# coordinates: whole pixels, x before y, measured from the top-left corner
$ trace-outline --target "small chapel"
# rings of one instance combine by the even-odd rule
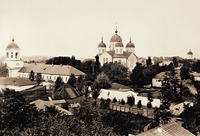
[[[112,62],[115,63],[119,63],[123,65],[129,69],[130,72],[134,67],[135,67],[138,60],[138,58],[135,54],[135,47],[134,42],[133,44],[130,37],[130,41],[125,45],[127,46],[124,47],[121,36],[118,33],[117,27],[116,26],[115,34],[111,37],[109,45],[109,46],[108,50],[107,47],[103,40],[103,36],[101,40],[101,41],[98,46],[98,52],[99,60],[101,64],[102,65],[106,63]]]

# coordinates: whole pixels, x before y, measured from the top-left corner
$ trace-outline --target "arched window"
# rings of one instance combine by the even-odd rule
[[[18,58],[18,53],[16,51],[15,56],[15,58]]]
[[[9,53],[7,51],[6,57],[9,58]]]
[[[13,52],[11,52],[11,58],[13,58]]]

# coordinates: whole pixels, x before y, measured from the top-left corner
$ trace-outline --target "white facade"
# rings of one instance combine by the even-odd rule
[[[153,78],[152,81],[152,86],[155,87],[162,87],[162,80],[157,78]]]
[[[98,98],[101,99],[101,98],[105,99],[109,99],[108,98],[112,100],[115,98],[118,100],[116,101],[121,101],[123,99],[126,103],[127,101],[127,97],[130,96],[134,96],[135,100],[135,105],[137,105],[137,104],[141,99],[141,103],[143,106],[147,106],[147,104],[149,101],[147,97],[137,96],[139,94],[130,90],[125,90],[109,89],[101,89],[101,92]],[[161,104],[160,99],[153,99],[152,103],[151,101],[152,107],[160,107]]]
[[[24,66],[24,62],[21,59],[20,53],[20,49],[17,44],[14,43],[14,39],[13,38],[12,43],[9,44],[6,49],[6,53],[4,63],[8,69],[8,73],[9,77],[18,77],[18,71]]]
[[[136,55],[135,54],[135,45],[131,42],[131,38],[129,42],[124,49],[124,46],[122,42],[122,38],[117,34],[119,32],[116,30],[114,35],[112,36],[110,40],[109,48],[108,52],[106,49],[106,45],[103,43],[103,39],[101,42],[98,46],[98,51],[99,60],[101,64],[102,65],[106,63],[113,62],[113,63],[116,62],[121,64],[128,68],[130,72],[134,67],[135,67],[138,59]]]

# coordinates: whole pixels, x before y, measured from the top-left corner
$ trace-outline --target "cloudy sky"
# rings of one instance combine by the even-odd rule
[[[128,43],[130,36],[136,47],[136,54],[138,57],[159,56],[178,56],[185,57],[190,48],[193,52],[195,57],[200,58],[200,0],[0,0],[0,56],[4,56],[6,46],[11,42],[13,35],[16,43],[20,46],[22,56],[32,55],[37,56],[43,55],[48,56],[70,56],[74,55],[78,58],[83,58],[94,57],[98,52],[97,47],[103,34],[104,40],[108,48],[111,36],[114,34],[116,23],[118,28],[119,34],[122,38],[124,46]]]

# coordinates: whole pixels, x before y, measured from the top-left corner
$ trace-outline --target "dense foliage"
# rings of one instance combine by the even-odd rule
[[[98,135],[127,135],[128,133],[132,133],[136,131],[141,132],[146,125],[151,121],[141,116],[136,116],[130,113],[124,113],[117,111],[101,109],[94,105],[89,101],[85,101],[80,105],[82,105],[79,109],[75,110],[74,115],[68,116],[65,115],[56,110],[55,107],[46,107],[46,111],[40,110],[38,111],[34,106],[26,103],[23,97],[20,93],[7,89],[3,95],[4,100],[1,105],[1,112],[0,110],[1,118],[1,128],[0,135],[39,135],[43,136],[58,135],[85,135],[89,136]]]
[[[128,74],[128,68],[127,68],[121,64],[117,63],[105,63],[102,68],[102,72],[104,72],[109,78],[112,82],[116,82],[124,85],[129,85],[130,83],[129,77]]]

